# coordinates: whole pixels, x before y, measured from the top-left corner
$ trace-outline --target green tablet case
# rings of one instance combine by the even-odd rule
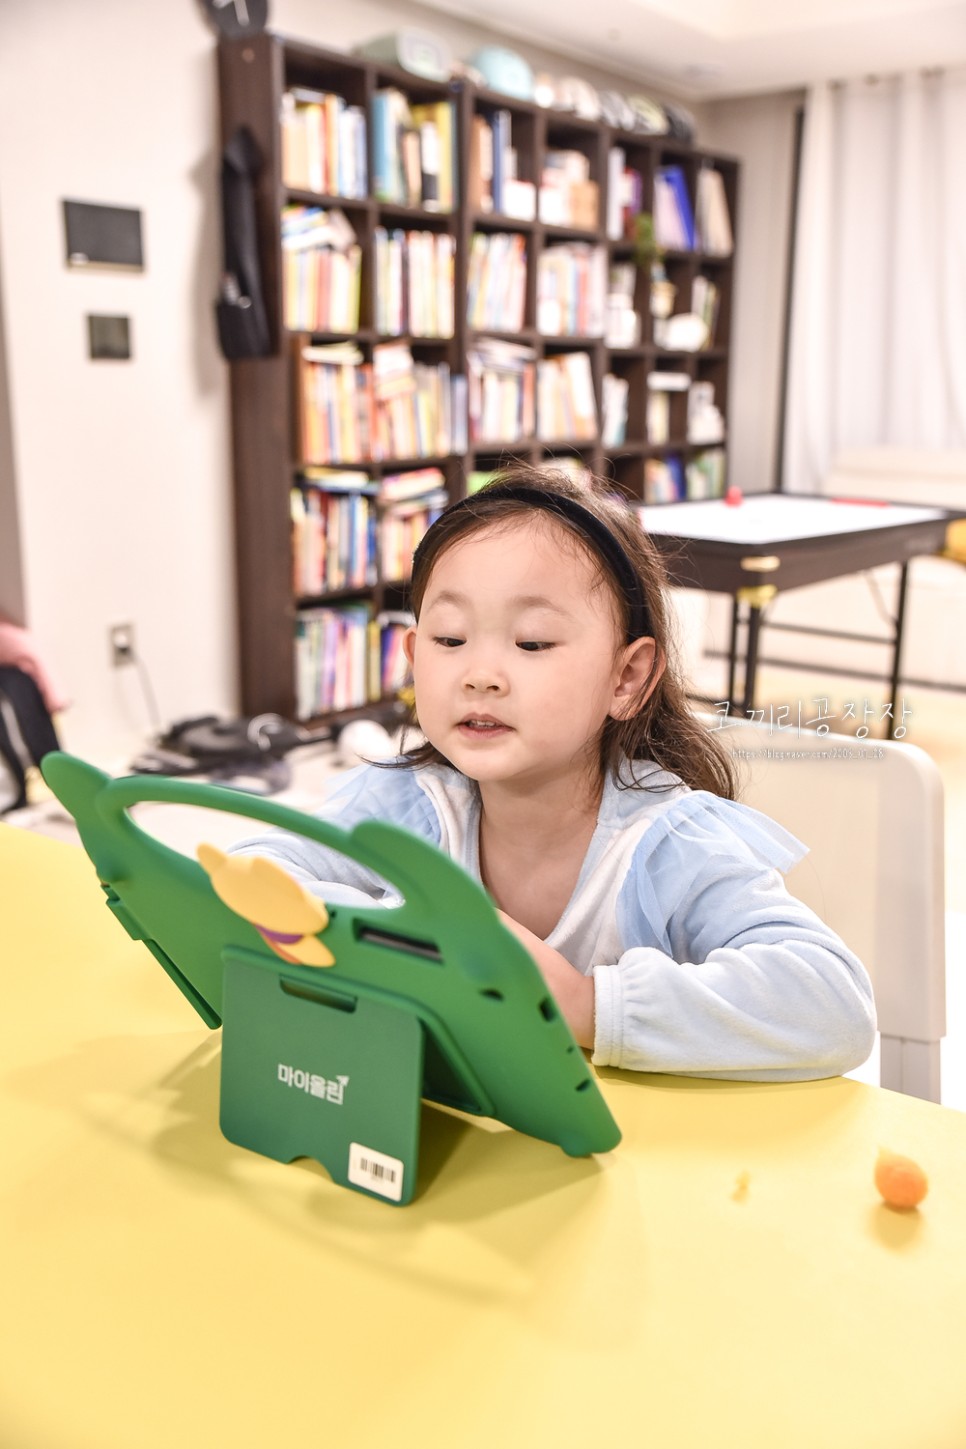
[[[152,777],[112,778],[66,753],[52,753],[42,761],[45,780],[74,818],[112,910],[134,939],[142,940],[209,1027],[223,1025],[220,1123],[225,1136],[238,1144],[284,1162],[308,1155],[323,1164],[336,1182],[398,1204],[410,1202],[416,1186],[420,1097],[496,1119],[578,1156],[609,1150],[621,1140],[619,1130],[530,953],[502,923],[484,889],[433,845],[391,824],[368,819],[348,831],[270,801],[204,783]],[[199,847],[209,869],[147,835],[129,814],[131,807],[148,800],[224,811],[299,834],[351,857],[390,882],[404,899],[399,906],[324,905],[273,863]]]

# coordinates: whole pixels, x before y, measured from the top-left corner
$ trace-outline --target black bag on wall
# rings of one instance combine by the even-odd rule
[[[221,179],[224,267],[220,298],[215,305],[219,341],[222,353],[228,360],[266,356],[271,353],[271,341],[261,282],[255,207],[255,179],[261,169],[262,161],[255,140],[246,127],[236,129],[222,153]]]

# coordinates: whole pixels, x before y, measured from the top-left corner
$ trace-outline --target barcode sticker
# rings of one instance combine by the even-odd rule
[[[348,1181],[395,1201],[401,1201],[403,1186],[404,1165],[402,1161],[354,1142],[350,1144],[348,1175]]]

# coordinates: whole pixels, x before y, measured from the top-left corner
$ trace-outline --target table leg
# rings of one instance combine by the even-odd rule
[[[748,631],[745,650],[745,670],[743,711],[747,717],[753,712],[757,669],[758,643],[763,609],[778,594],[777,586],[769,584],[760,584],[741,588],[736,595],[736,609],[739,602],[747,603],[749,610],[747,625]]]
[[[736,705],[735,681],[737,654],[737,643],[739,623],[739,599],[737,593],[733,598],[729,661],[729,668],[727,697],[730,709]]]
[[[755,688],[756,684],[758,647],[761,619],[761,607],[753,603],[749,603],[748,631],[746,647],[743,712],[746,716],[750,716],[754,710]]]
[[[897,698],[900,678],[901,656],[908,576],[908,562],[904,562],[901,566],[895,625],[893,660],[890,701],[891,711],[886,738],[893,738],[896,722]]]

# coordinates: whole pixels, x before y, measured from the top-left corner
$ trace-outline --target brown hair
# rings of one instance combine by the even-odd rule
[[[666,665],[648,697],[626,719],[607,719],[600,738],[600,767],[624,788],[647,788],[646,780],[620,777],[625,759],[652,761],[694,789],[702,789],[733,800],[737,791],[732,761],[711,733],[695,718],[686,697],[669,622],[668,581],[662,558],[631,508],[605,491],[607,485],[596,479],[588,489],[573,482],[567,475],[515,464],[501,471],[463,506],[446,512],[429,528],[415,558],[411,590],[412,608],[417,619],[434,565],[442,553],[458,541],[489,526],[519,517],[532,517],[539,511],[524,499],[500,496],[500,486],[521,487],[571,499],[601,522],[617,540],[639,579],[650,618],[650,634],[656,645],[655,667],[640,691],[645,694],[663,657]],[[598,567],[598,584],[605,584],[612,594],[623,638],[631,623],[628,599],[589,534],[568,517],[553,514],[553,522],[560,531],[570,533]],[[429,741],[404,753],[398,764],[413,767],[450,763]]]

